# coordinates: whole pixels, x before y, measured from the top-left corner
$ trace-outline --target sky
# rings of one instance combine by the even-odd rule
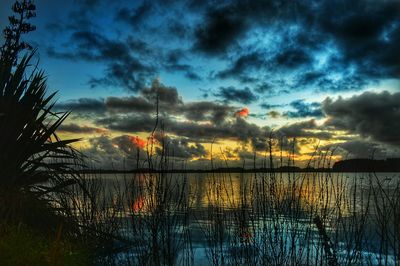
[[[63,138],[79,137],[83,139],[75,146],[93,160],[94,167],[111,168],[132,168],[137,156],[144,159],[150,146],[155,156],[162,154],[162,144],[169,156],[186,167],[195,168],[210,166],[210,159],[231,166],[253,165],[254,157],[259,167],[267,155],[270,136],[274,155],[290,153],[300,167],[306,165],[316,154],[334,151],[333,161],[348,158],[378,158],[399,157],[400,145],[400,1],[369,0],[289,1],[276,0],[242,1],[238,0],[222,1],[177,0],[143,1],[68,0],[62,1],[36,0],[37,16],[30,21],[37,28],[23,38],[37,49],[35,58],[47,75],[49,92],[58,91],[56,111],[71,111],[69,118],[59,129],[58,133]],[[7,16],[11,14],[11,0],[1,0],[0,23],[2,29],[7,25]],[[158,123],[156,116],[158,99]]]

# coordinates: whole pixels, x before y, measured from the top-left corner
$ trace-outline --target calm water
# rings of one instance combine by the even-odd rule
[[[305,208],[336,207],[338,203],[356,203],[355,207],[360,208],[362,199],[367,197],[371,191],[371,187],[376,188],[380,186],[389,193],[396,188],[400,179],[400,173],[277,173],[273,175],[268,173],[245,173],[241,174],[235,173],[228,174],[224,173],[206,174],[190,173],[192,174],[170,174],[160,177],[148,174],[102,174],[98,176],[102,179],[109,193],[115,193],[116,186],[122,191],[129,187],[134,207],[138,211],[145,212],[150,208],[155,196],[155,190],[168,193],[169,204],[174,205],[174,200],[184,200],[187,206],[196,211],[204,210],[211,206],[218,207],[227,211],[240,208],[244,206],[256,208],[261,206],[265,200],[273,198],[280,201],[295,200],[289,197],[296,197]]]
[[[348,263],[354,259],[373,264],[388,262],[392,263],[395,259],[396,248],[382,245],[382,237],[379,233],[381,223],[378,218],[390,220],[396,216],[388,210],[394,206],[390,200],[396,198],[399,179],[398,173],[268,173],[260,173],[230,174],[219,173],[215,174],[168,174],[164,175],[136,174],[110,174],[97,176],[106,188],[104,195],[109,196],[114,203],[120,202],[119,215],[121,222],[120,233],[135,243],[130,250],[122,252],[120,259],[144,257],[150,252],[160,252],[159,255],[178,264],[206,265],[223,263],[232,265],[243,264],[247,265],[288,263],[313,264],[323,261],[322,254],[326,254],[324,243],[323,232],[319,230],[315,218],[319,217],[323,224],[323,229],[339,262]],[[386,253],[385,258],[377,254]]]

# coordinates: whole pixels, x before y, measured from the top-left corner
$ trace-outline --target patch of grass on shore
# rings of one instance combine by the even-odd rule
[[[32,230],[24,225],[21,224],[17,226],[13,225],[0,225],[0,265],[14,265],[67,265],[88,265],[90,261],[89,252],[85,248],[78,245],[62,239],[62,229],[61,226],[56,236],[44,236]]]

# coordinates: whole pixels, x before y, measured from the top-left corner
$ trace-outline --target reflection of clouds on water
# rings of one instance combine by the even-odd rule
[[[381,213],[375,206],[383,206],[388,212],[392,203],[382,199],[375,199],[377,188],[382,187],[390,198],[396,198],[397,174],[329,173],[316,173],[241,173],[229,174],[222,173],[206,174],[137,174],[115,175],[111,178],[104,174],[102,179],[111,194],[116,185],[121,191],[126,188],[126,198],[125,219],[129,220],[126,231],[129,235],[129,226],[134,228],[134,238],[148,249],[153,245],[166,245],[175,250],[174,261],[195,250],[194,261],[217,261],[221,264],[222,256],[226,263],[235,265],[244,264],[267,264],[272,261],[279,263],[289,260],[294,263],[312,264],[315,258],[324,259],[324,242],[330,242],[336,252],[340,263],[348,263],[351,252],[360,244],[364,253],[374,256],[370,261],[365,254],[360,257],[363,262],[375,261],[381,251],[377,248],[382,241],[381,236],[378,232],[382,225],[377,222],[377,217],[390,224],[396,215]],[[325,231],[328,238],[322,237],[314,221],[316,216],[321,217],[320,230]],[[391,256],[396,249],[388,248],[387,256]],[[131,253],[143,252],[143,248]]]

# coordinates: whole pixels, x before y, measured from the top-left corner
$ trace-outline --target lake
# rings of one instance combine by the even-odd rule
[[[125,241],[115,242],[121,249],[115,259],[123,263],[165,265],[291,265],[340,264],[391,264],[398,261],[400,232],[397,220],[400,216],[399,173],[229,173],[169,174],[114,174],[88,175],[87,182],[96,193],[97,215],[107,222],[114,218],[113,230]]]

